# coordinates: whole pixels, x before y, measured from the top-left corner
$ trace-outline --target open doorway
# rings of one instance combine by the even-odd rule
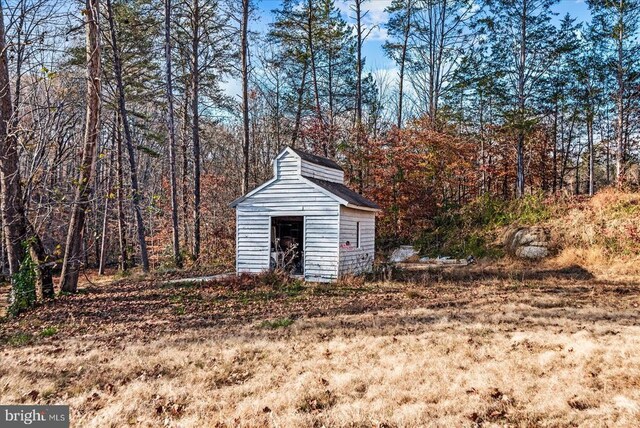
[[[294,275],[304,275],[304,217],[300,216],[284,216],[282,217],[272,217],[271,224],[271,252],[270,265],[271,269],[281,268]]]

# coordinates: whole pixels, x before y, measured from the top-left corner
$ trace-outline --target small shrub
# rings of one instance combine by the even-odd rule
[[[50,337],[55,335],[59,332],[58,331],[57,327],[53,326],[48,326],[43,329],[40,334],[43,337]]]
[[[37,268],[28,251],[25,258],[21,264],[17,273],[12,276],[12,287],[10,301],[10,305],[8,309],[9,313],[14,316],[31,307],[36,303],[36,280],[37,278],[35,269]]]
[[[125,269],[127,270],[118,270],[114,276],[115,279],[122,279],[130,277],[132,275],[132,271],[129,269]]]
[[[303,281],[296,279],[290,283],[283,287],[283,290],[287,296],[291,297],[295,297],[296,296],[303,292],[305,288],[304,285]]]
[[[256,277],[257,282],[263,285],[268,286],[273,288],[277,288],[281,287],[289,282],[291,278],[287,272],[283,270],[277,269],[269,270],[262,273]]]
[[[407,290],[405,293],[406,296],[411,299],[420,299],[425,297],[423,294],[415,290]]]
[[[345,275],[341,276],[336,286],[344,288],[360,288],[364,286],[365,280],[364,276],[360,275]]]
[[[319,391],[314,394],[308,393],[303,396],[298,406],[297,410],[306,413],[314,413],[328,409],[335,405],[337,400],[334,394],[329,390],[322,391]]]
[[[17,333],[12,336],[8,338],[7,343],[12,346],[21,346],[30,343],[32,339],[33,338],[31,334],[27,333]]]
[[[517,222],[521,224],[532,225],[540,223],[547,220],[551,217],[551,212],[548,205],[546,204],[542,193],[536,193],[511,202],[508,212],[509,212],[509,223]]]
[[[270,320],[266,320],[261,323],[260,326],[262,328],[275,329],[288,327],[294,323],[294,320],[290,318],[282,318],[280,319]]]
[[[288,272],[278,269],[267,271],[255,277],[255,282],[264,287],[265,286],[274,291],[283,293],[290,297],[294,297],[300,294],[304,289],[304,284],[302,280],[292,277]]]

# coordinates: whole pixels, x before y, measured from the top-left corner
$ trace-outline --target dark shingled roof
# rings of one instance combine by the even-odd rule
[[[323,157],[311,154],[297,149],[291,149],[304,160],[309,162],[329,168],[338,170],[343,171],[343,169],[334,161],[330,159]]]
[[[332,182],[309,177],[304,176],[304,178],[314,183],[349,203],[357,206],[376,209],[381,209],[378,205],[340,183]]]

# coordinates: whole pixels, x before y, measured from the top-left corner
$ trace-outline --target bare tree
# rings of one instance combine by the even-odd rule
[[[6,42],[5,41],[4,18],[1,3],[0,6],[0,137],[1,141],[0,152],[0,172],[2,219],[2,223],[5,241],[9,272],[12,276],[16,274],[25,255],[25,250],[23,244],[27,234],[26,219],[23,204],[16,136],[11,129],[14,111],[11,96]],[[14,287],[11,292],[16,292]]]
[[[248,62],[249,49],[248,40],[248,24],[250,4],[250,0],[242,0],[241,42],[242,81],[242,103],[243,125],[243,158],[244,164],[242,194],[247,193],[249,186],[249,148],[250,144],[249,137],[249,104],[248,81],[249,77]]]
[[[167,104],[167,123],[169,142],[168,146],[169,150],[169,165],[170,175],[171,197],[172,238],[174,263],[177,267],[181,267],[182,263],[180,252],[179,233],[178,207],[177,200],[176,165],[176,153],[175,120],[173,98],[173,79],[171,55],[171,0],[165,0],[165,58],[166,80]]]
[[[137,233],[143,272],[149,272],[149,260],[145,236],[145,232],[140,203],[141,196],[139,188],[136,160],[126,105],[122,69],[121,53],[119,49],[111,0],[106,0],[108,18],[111,40],[111,46],[113,54],[113,65],[117,89],[118,103],[118,107],[124,133],[124,138],[128,154],[130,169],[130,174],[132,197],[132,202],[137,228]]]
[[[194,171],[193,176],[194,183],[193,192],[194,197],[193,218],[193,240],[192,255],[194,260],[198,259],[200,255],[201,233],[200,227],[201,213],[201,187],[200,180],[201,172],[200,139],[200,114],[199,107],[200,85],[200,67],[199,62],[201,34],[201,23],[200,12],[201,12],[199,0],[193,0],[192,5],[192,11],[191,70],[191,96],[192,124],[191,134],[192,134]]]
[[[87,0],[85,12],[86,16],[86,50],[87,68],[86,119],[83,150],[79,178],[77,182],[75,197],[68,230],[61,276],[61,290],[68,292],[77,292],[77,287],[79,270],[82,259],[82,234],[84,229],[85,217],[92,190],[90,185],[97,158],[97,145],[100,129],[101,63],[100,52],[101,54],[99,31],[99,0]]]

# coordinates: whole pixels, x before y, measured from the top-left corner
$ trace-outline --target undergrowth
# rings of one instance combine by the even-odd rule
[[[9,313],[14,316],[31,307],[36,303],[36,281],[37,277],[35,272],[36,266],[31,257],[28,250],[24,259],[20,266],[18,272],[12,276],[12,288],[11,292],[10,305],[8,309]]]
[[[504,255],[503,249],[496,241],[497,236],[496,230],[507,226],[516,224],[522,226],[539,224],[551,218],[553,214],[551,206],[542,194],[532,194],[518,200],[507,201],[487,196],[483,196],[462,207],[449,207],[443,208],[440,214],[434,217],[431,226],[420,232],[414,244],[422,255],[433,257],[444,255],[454,257],[466,257],[471,255],[478,257],[500,258]]]
[[[271,320],[267,320],[263,321],[260,325],[261,328],[271,329],[275,329],[284,328],[288,327],[294,323],[294,320],[290,318],[281,318],[279,319]]]
[[[518,227],[543,226],[550,232],[552,246],[559,256],[559,262],[607,267],[614,261],[617,268],[626,269],[637,265],[636,261],[640,252],[640,193],[619,191],[615,189],[602,189],[594,196],[546,196],[541,193],[526,196],[518,200],[507,201],[486,196],[479,198],[464,206],[442,208],[425,229],[416,233],[417,238],[412,242],[421,255],[430,257],[445,256],[460,258],[470,256],[495,259],[505,257],[504,238],[507,231]]]
[[[215,280],[214,284],[220,284],[232,291],[265,291],[272,295],[283,294],[289,297],[294,297],[300,294],[304,289],[304,281],[299,278],[293,277],[285,271],[277,269],[263,272],[257,275],[245,274],[231,276],[222,280]]]

